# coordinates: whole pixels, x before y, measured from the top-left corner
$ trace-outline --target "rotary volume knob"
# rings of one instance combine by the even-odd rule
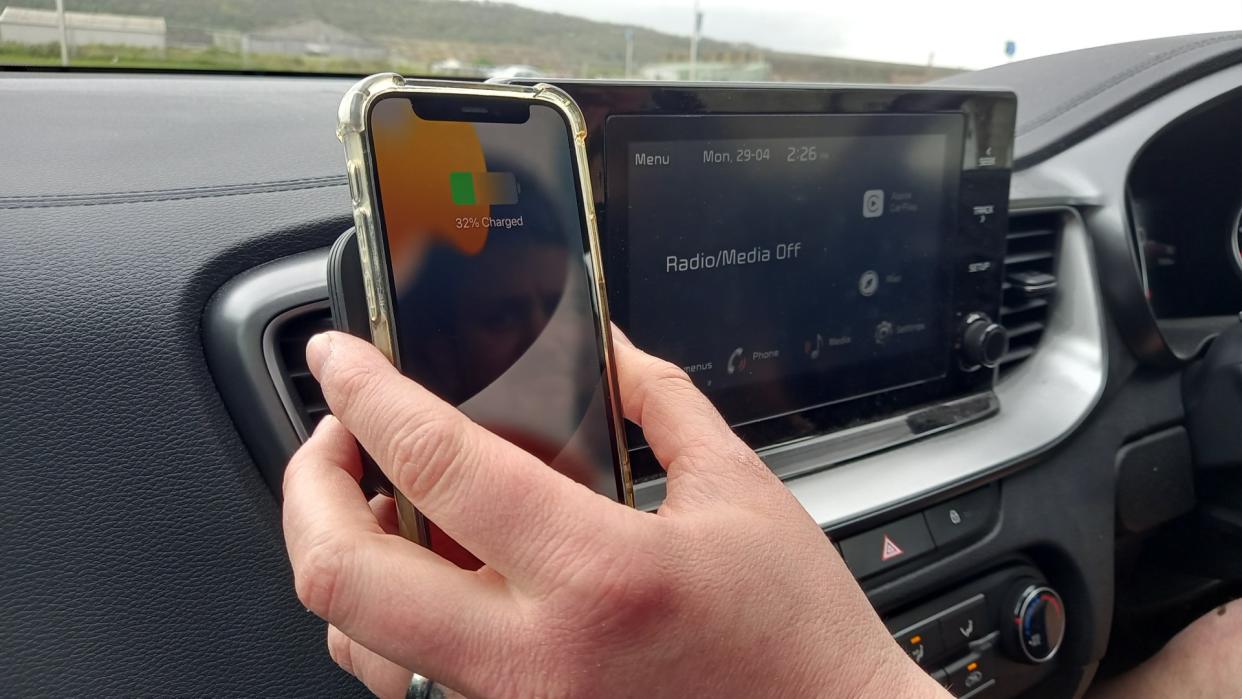
[[[1008,335],[1004,327],[990,320],[985,314],[973,314],[967,318],[962,337],[962,350],[965,363],[970,367],[995,368],[1008,350]]]

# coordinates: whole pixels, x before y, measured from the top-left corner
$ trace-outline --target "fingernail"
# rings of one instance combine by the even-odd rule
[[[312,432],[312,436],[319,435],[329,429],[330,429],[331,423],[336,422],[336,418],[333,415],[329,414],[323,417],[317,424]]]
[[[308,342],[306,348],[306,356],[308,367],[315,377],[319,378],[322,367],[331,355],[333,340],[331,334],[326,332],[314,335]]]

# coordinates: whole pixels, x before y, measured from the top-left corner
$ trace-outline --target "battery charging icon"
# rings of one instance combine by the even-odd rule
[[[453,205],[466,206],[479,204],[492,205],[511,205],[517,203],[519,190],[515,175],[510,172],[466,172],[460,171],[449,173],[449,188]]]

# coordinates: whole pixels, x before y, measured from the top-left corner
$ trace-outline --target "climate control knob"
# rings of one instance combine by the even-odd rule
[[[1009,597],[1013,601],[1011,622],[1013,631],[1003,635],[1011,656],[1020,661],[1037,664],[1047,662],[1055,656],[1063,641],[1066,625],[1066,616],[1061,598],[1052,588],[1029,580],[1015,585]]]
[[[973,314],[968,317],[963,331],[961,344],[964,360],[967,366],[993,368],[997,365],[1008,350],[1008,336],[1004,327],[991,321],[985,314]]]

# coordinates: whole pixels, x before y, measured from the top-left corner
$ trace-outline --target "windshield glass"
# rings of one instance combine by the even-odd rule
[[[909,83],[1072,49],[1164,36],[1242,28],[1242,3],[1237,0],[1183,0],[1130,11],[1114,3],[1085,3],[1074,0],[1004,3],[993,0],[872,0],[835,4],[818,0],[523,0],[513,3],[431,0],[23,0],[0,11],[0,65],[312,72],[364,74],[391,69],[408,75],[483,78],[566,77],[702,80]]]

